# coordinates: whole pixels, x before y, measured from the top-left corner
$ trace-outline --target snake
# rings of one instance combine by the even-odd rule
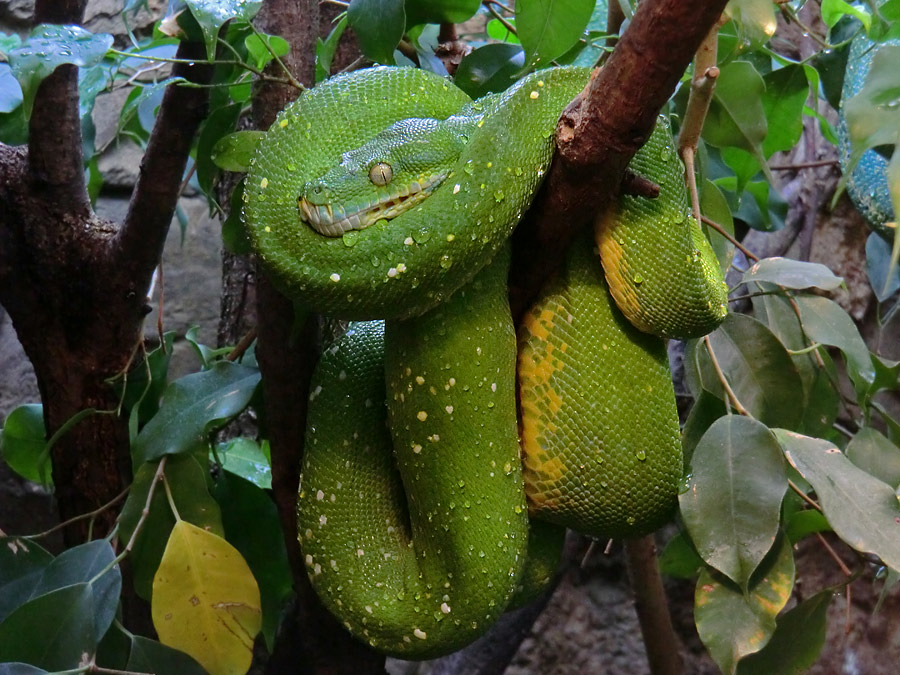
[[[562,110],[586,85],[589,69],[558,66],[528,75],[505,91],[474,100],[441,76],[413,68],[376,67],[329,78],[284,108],[259,144],[245,180],[243,218],[258,258],[274,283],[303,308],[350,321],[346,333],[325,347],[312,376],[298,506],[298,535],[310,581],[325,605],[354,636],[385,653],[408,659],[433,658],[460,648],[484,633],[504,610],[533,596],[553,575],[567,526],[595,537],[640,537],[672,517],[683,467],[678,422],[663,336],[703,334],[724,319],[726,290],[714,255],[687,206],[681,166],[667,125],[661,122],[633,164],[661,183],[659,199],[626,198],[570,249],[563,266],[516,330],[507,299],[510,235],[527,209],[553,158],[555,126]],[[654,248],[659,259],[633,253],[636,242]],[[603,264],[616,271],[603,273],[599,253],[619,247]]]
[[[861,91],[880,45],[861,33],[852,40],[848,54],[841,94],[839,125],[837,125],[839,158],[842,172],[847,175],[846,188],[850,199],[872,228],[881,235],[890,239],[893,235],[893,228],[886,225],[895,219],[894,210],[890,195],[888,181],[888,160],[872,148],[864,152],[855,166],[850,172],[851,143],[847,122],[843,113],[846,102]],[[890,39],[880,44],[888,45],[900,45],[900,39]]]

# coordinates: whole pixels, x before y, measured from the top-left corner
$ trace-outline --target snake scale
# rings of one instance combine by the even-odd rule
[[[421,70],[375,67],[330,79],[286,107],[263,139],[249,171],[244,192],[244,218],[259,258],[285,293],[313,311],[356,321],[345,334],[326,348],[313,376],[298,512],[299,536],[311,581],[326,605],[354,635],[386,653],[417,659],[434,657],[462,647],[483,633],[509,604],[523,601],[552,575],[565,526],[599,537],[635,537],[651,531],[672,514],[682,470],[678,422],[662,337],[705,334],[724,318],[726,293],[713,252],[688,213],[681,168],[667,124],[661,123],[632,166],[662,186],[658,200],[629,197],[597,225],[606,279],[591,237],[572,246],[564,268],[527,315],[517,337],[507,303],[508,240],[550,165],[558,115],[588,80],[587,69],[553,68],[528,76],[505,92],[474,101],[446,80]]]

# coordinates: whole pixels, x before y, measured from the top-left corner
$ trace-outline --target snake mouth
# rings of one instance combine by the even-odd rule
[[[314,204],[302,195],[298,200],[298,206],[301,212],[301,218],[320,234],[330,237],[338,237],[349,231],[365,229],[379,220],[389,220],[398,216],[427,198],[434,190],[450,173],[446,172],[428,177],[424,180],[412,182],[393,195],[363,206],[348,213],[343,206],[331,203],[327,204]]]

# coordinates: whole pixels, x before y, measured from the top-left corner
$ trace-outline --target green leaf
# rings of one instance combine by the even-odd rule
[[[682,441],[685,467],[689,466],[697,444],[708,429],[717,419],[728,413],[724,403],[720,398],[706,390],[701,388],[688,416],[683,429]]]
[[[845,16],[851,16],[859,20],[868,32],[871,26],[871,15],[863,9],[848,3],[843,0],[822,0],[821,9],[822,19],[829,29],[833,27]]]
[[[775,33],[776,23],[773,3],[769,0],[730,0],[725,9],[725,13],[737,26],[738,35],[749,50],[756,50],[763,46]]]
[[[877,430],[871,427],[864,427],[857,432],[845,449],[846,456],[855,465],[881,481],[896,488],[900,483],[900,448],[893,443]]]
[[[849,176],[866,150],[883,145],[894,145],[900,136],[900,107],[895,103],[900,95],[900,70],[895,66],[900,60],[900,46],[885,45],[880,47],[873,57],[872,64],[863,86],[859,93],[847,100],[844,105],[844,112],[851,143],[851,151],[847,169],[844,174]]]
[[[51,469],[48,456],[43,455],[47,442],[41,404],[27,404],[15,408],[8,416],[0,433],[0,454],[12,470],[28,480],[46,485],[52,485]]]
[[[661,572],[671,577],[689,579],[697,575],[703,566],[703,561],[693,546],[686,534],[679,532],[670,540],[659,556],[658,563]]]
[[[525,63],[530,66],[548,67],[554,59],[566,53],[581,37],[590,19],[594,8],[595,0],[525,0],[515,5],[515,23],[518,35],[525,53]]]
[[[850,316],[835,302],[827,298],[816,296],[800,296],[794,299],[800,310],[801,321],[804,331],[811,340],[826,345],[836,347],[843,353],[847,363],[849,376],[859,394],[864,393],[874,381],[875,371],[869,351]]]
[[[200,188],[212,202],[215,202],[214,182],[218,174],[218,168],[216,148],[221,140],[231,135],[240,116],[243,107],[242,103],[233,103],[211,112],[204,122],[197,143],[196,158],[197,180]]]
[[[499,42],[520,45],[520,41],[516,35],[502,22],[497,18],[489,20],[485,28],[488,37]],[[509,17],[506,20],[513,29],[515,28],[515,17]]]
[[[748,593],[744,593],[720,576],[707,570],[702,571],[696,586],[694,615],[698,634],[714,660],[724,673],[733,674],[740,659],[763,648],[770,639],[776,628],[775,617],[789,600],[794,580],[794,563],[790,543],[782,536],[773,550],[760,567]]]
[[[480,0],[406,0],[405,7],[408,25],[413,26],[424,23],[438,24],[443,23],[463,23],[475,15],[481,4]]]
[[[769,426],[794,427],[800,423],[803,411],[796,403],[803,400],[803,389],[799,374],[790,356],[776,336],[762,323],[746,315],[730,313],[720,327],[708,336],[720,366],[737,397],[754,418]],[[725,394],[705,345],[701,342],[694,352],[702,387],[725,401]]]
[[[729,234],[734,235],[734,225],[730,207],[718,186],[709,180],[704,178],[700,186],[700,210],[703,215],[719,225]],[[733,259],[735,247],[729,240],[705,224],[700,224],[704,234],[710,242],[723,273],[727,273]]]
[[[257,131],[239,131],[220,137],[214,144],[210,152],[210,157],[213,163],[221,169],[236,172],[245,172],[249,170],[251,161],[261,140],[265,136],[265,132]]]
[[[184,0],[184,4],[187,6],[201,30],[206,47],[207,57],[210,61],[215,59],[217,38],[221,27],[231,19],[241,19],[248,22],[256,15],[262,5],[262,0]]]
[[[855,466],[837,447],[825,440],[812,438],[776,428],[774,432],[789,462],[814,488],[823,511],[834,531],[842,540],[855,549],[877,555],[888,565],[896,569],[900,566],[900,510],[894,488]]]
[[[827,589],[801,602],[778,619],[774,634],[763,649],[742,659],[739,663],[737,671],[738,675],[799,675],[803,673],[815,663],[824,645],[826,635],[827,613],[834,590]]]
[[[348,22],[346,13],[340,19],[324,41],[319,36],[316,46],[316,83],[322,82],[330,76],[331,66],[335,52]]]
[[[37,544],[24,538],[12,537],[10,538],[0,538],[0,623],[4,620],[11,612],[31,597],[31,590],[39,583],[45,569],[53,561],[53,556]]]
[[[802,111],[810,90],[805,69],[801,65],[793,64],[766,74],[763,78],[766,88],[766,93],[763,99],[763,106],[767,122],[767,134],[762,146],[764,156],[770,158],[775,152],[790,150],[799,140],[802,133]],[[769,8],[773,7],[772,2],[767,2]]]
[[[133,453],[136,462],[144,462],[170,454],[187,452],[205,446],[208,435],[211,431],[222,426],[246,407],[260,379],[260,372],[256,369],[223,361],[217,363],[209,370],[189,375],[177,380],[167,388],[159,411],[141,431],[134,442]]]
[[[68,25],[42,24],[35,27],[23,44],[8,51],[7,55],[10,67],[22,88],[25,117],[30,117],[35,95],[39,84],[59,66],[65,64],[72,64],[82,67],[90,67],[101,61],[113,42],[113,36],[106,34],[94,34],[78,26]]]
[[[391,65],[395,62],[393,53],[405,33],[406,19],[403,0],[351,0],[347,13],[350,27],[354,30],[357,40],[364,55],[377,63]]]
[[[220,443],[217,447],[217,455],[221,463],[222,468],[231,473],[247,480],[260,488],[271,489],[271,469],[269,459],[257,442],[248,438],[238,437],[226,442]]]
[[[61,671],[75,668],[81,663],[82,655],[93,653],[97,643],[92,613],[94,608],[91,585],[86,583],[70,585],[40,596],[18,608],[0,624],[0,662],[20,661],[52,671]]]
[[[223,533],[220,509],[208,491],[206,472],[192,455],[176,455],[168,458],[165,473],[176,506],[182,518],[218,534]],[[165,545],[175,521],[162,486],[158,485],[154,493],[144,525],[137,537],[130,557],[133,565],[135,590],[143,598],[149,601],[152,591],[152,580],[163,554]],[[141,516],[159,463],[145,463],[138,468],[119,521],[120,540],[124,546],[130,539]]]
[[[186,675],[207,675],[207,671],[200,666],[193,658],[183,652],[142,636],[134,635],[131,639],[131,650],[126,669],[133,672]]]
[[[818,532],[826,532],[831,531],[831,527],[823,514],[817,510],[811,509],[794,512],[787,522],[785,531],[786,535],[792,544],[796,544],[802,539],[811,534]]]
[[[145,423],[158,411],[160,399],[167,384],[168,367],[171,358],[175,334],[172,330],[163,335],[164,342],[146,354],[146,361],[138,364],[128,375],[122,400],[123,408],[130,411],[138,405],[138,419],[141,424]],[[121,380],[117,389],[121,393]]]
[[[223,675],[246,672],[250,668],[253,652],[253,640],[261,628],[260,593],[256,582],[246,562],[237,550],[221,537],[180,519],[173,527],[162,560],[153,581],[153,596],[151,606],[153,623],[162,643],[190,654],[212,675]]]
[[[252,483],[227,472],[222,472],[218,477],[215,495],[221,508],[226,539],[242,554],[259,585],[262,611],[262,629],[269,651],[273,650],[275,633],[281,618],[282,611],[292,593],[292,577],[277,509],[269,494]]]
[[[883,302],[900,290],[900,267],[891,267],[891,244],[884,239],[879,233],[871,232],[866,243],[866,269],[870,285],[878,301]]]
[[[473,98],[479,98],[491,92],[500,92],[512,85],[524,64],[524,52],[520,46],[504,43],[491,43],[475,49],[463,58],[456,72],[454,83]]]
[[[788,288],[795,289],[818,288],[824,290],[834,290],[840,287],[843,282],[842,278],[835,275],[826,266],[819,263],[807,262],[779,257],[761,259],[752,265],[748,271],[743,274],[742,283],[757,282],[770,282]]]
[[[288,54],[290,50],[290,45],[285,39],[279,36],[259,33],[253,33],[245,38],[244,42],[248,52],[256,68],[261,70],[274,58],[273,54],[282,57]]]
[[[722,67],[703,129],[702,138],[709,144],[723,149],[732,146],[746,151],[754,157],[761,169],[767,171],[762,149],[762,144],[767,134],[767,123],[762,100],[765,93],[765,84],[763,79],[750,62],[742,61],[735,61]]]
[[[229,346],[217,348],[211,348],[199,341],[197,334],[200,327],[195,325],[188,329],[185,334],[185,339],[192,347],[200,358],[203,369],[207,370],[213,366],[219,358],[228,354],[233,349]]]
[[[725,574],[742,588],[746,588],[753,573],[774,543],[779,527],[782,500],[787,487],[787,477],[780,447],[771,433],[763,424],[746,417],[728,415],[717,420],[699,442],[693,454],[688,489],[679,495],[680,509],[684,523],[699,554],[708,564]]]

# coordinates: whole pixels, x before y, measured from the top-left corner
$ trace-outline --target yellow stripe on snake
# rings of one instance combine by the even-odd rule
[[[640,537],[671,517],[682,469],[678,422],[663,340],[635,329],[613,305],[591,240],[572,246],[566,265],[520,328],[516,390],[517,342],[507,300],[508,238],[528,206],[551,161],[557,116],[588,80],[587,69],[557,68],[530,75],[506,92],[474,101],[442,78],[413,68],[375,68],[333,78],[309,91],[283,111],[261,143],[246,181],[244,216],[258,255],[283,291],[311,310],[359,322],[325,350],[312,381],[305,453],[298,505],[299,537],[311,581],[325,604],[353,634],[384,652],[408,658],[430,658],[458,649],[481,635],[511,603],[524,600],[552,575],[565,525],[597,537]],[[658,334],[683,336],[707,333],[725,316],[725,289],[712,251],[688,213],[680,167],[667,125],[662,124],[633,164],[663,188],[659,199],[629,198],[599,226],[610,285],[632,287],[618,293],[639,310],[643,330],[660,320]],[[622,251],[615,257],[604,252],[613,244]]]

